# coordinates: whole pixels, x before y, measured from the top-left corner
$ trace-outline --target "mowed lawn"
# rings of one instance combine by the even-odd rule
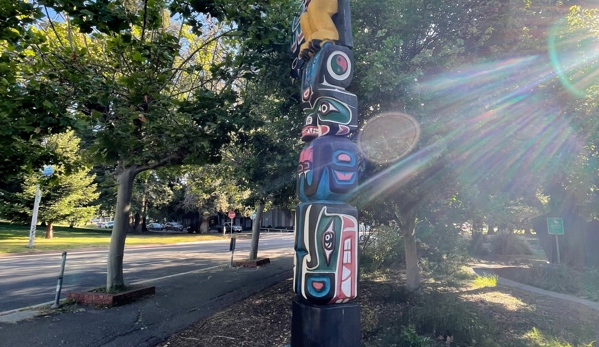
[[[81,248],[102,247],[108,247],[110,240],[111,230],[91,227],[83,228],[72,228],[57,226],[53,228],[54,239],[45,239],[45,227],[38,226],[33,249],[27,248],[29,237],[29,227],[0,222],[0,254],[13,253],[31,253],[50,250],[68,250]],[[172,244],[183,242],[192,242],[214,240],[222,240],[223,236],[219,234],[175,234],[171,235],[159,234],[147,234],[143,235],[135,234],[129,234],[126,239],[126,245]]]

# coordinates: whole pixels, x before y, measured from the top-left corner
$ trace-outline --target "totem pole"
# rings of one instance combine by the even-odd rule
[[[302,0],[299,17],[294,20],[291,52],[294,60],[292,64],[292,76],[301,80],[301,108],[305,117],[302,139],[306,144],[300,156],[298,168],[297,194],[300,201],[296,211],[295,259],[293,287],[298,296],[293,302],[292,335],[291,347],[351,347],[360,345],[359,306],[347,302],[357,297],[358,267],[358,209],[346,203],[350,193],[357,187],[358,148],[348,137],[357,127],[357,97],[346,90],[353,78],[353,63],[351,26],[349,0]]]

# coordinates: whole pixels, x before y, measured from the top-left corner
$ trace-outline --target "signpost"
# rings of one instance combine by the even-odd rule
[[[41,193],[39,184],[36,184],[36,190],[34,200],[34,206],[32,216],[32,220],[30,228],[30,232],[29,239],[28,248],[33,248],[34,246],[35,234],[40,201],[41,201]],[[42,171],[42,176],[46,177],[50,177],[54,172],[54,168],[50,165],[45,165]]]
[[[561,260],[560,258],[559,241],[558,235],[564,235],[564,230],[563,219],[561,218],[547,218],[547,224],[548,234],[551,235],[555,235],[556,240],[557,260],[558,264],[560,264]]]
[[[228,212],[228,216],[230,219],[230,225],[231,231],[231,235],[233,235],[233,219],[235,218],[236,214],[235,212],[231,210],[231,211]]]

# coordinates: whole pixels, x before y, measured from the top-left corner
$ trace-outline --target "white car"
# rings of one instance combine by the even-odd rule
[[[225,222],[223,226],[219,225],[215,227],[212,228],[212,230],[216,230],[216,232],[221,233],[223,232],[223,228],[225,229],[227,233],[231,232],[231,223],[229,222]],[[235,232],[240,232],[242,231],[242,227],[239,225],[233,225],[232,229],[234,233]]]
[[[151,223],[147,225],[147,228],[150,230],[163,230],[163,226],[159,223]]]
[[[111,228],[109,229],[113,228],[114,224],[114,221],[111,221],[103,223],[102,228]]]

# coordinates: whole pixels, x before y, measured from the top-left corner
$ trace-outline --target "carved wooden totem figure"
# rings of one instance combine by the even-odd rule
[[[292,77],[301,78],[301,107],[306,120],[302,132],[302,140],[307,143],[300,156],[298,168],[297,195],[301,202],[297,208],[296,219],[294,292],[314,304],[331,304],[348,302],[357,296],[358,263],[358,213],[356,208],[346,203],[352,191],[358,186],[358,147],[347,137],[357,129],[357,96],[345,90],[352,82],[354,62],[352,51],[353,41],[351,30],[349,0],[303,0],[300,6],[300,15],[294,20],[291,50],[293,60]]]

